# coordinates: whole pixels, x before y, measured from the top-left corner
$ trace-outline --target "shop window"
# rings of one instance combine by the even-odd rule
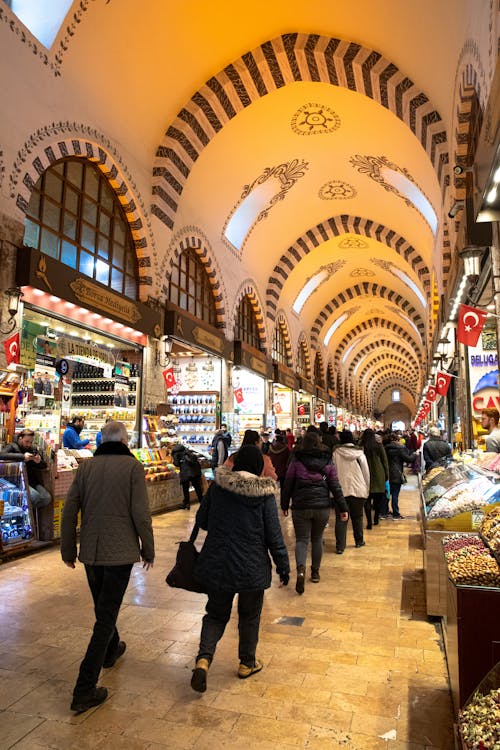
[[[33,247],[107,286],[111,283],[113,290],[130,298],[137,299],[137,262],[134,243],[123,209],[107,180],[97,167],[90,162],[75,158],[57,162],[41,176],[32,193],[25,222],[24,242],[28,246]]]
[[[308,359],[307,346],[303,340],[299,344],[298,353],[297,368],[297,372],[300,376],[305,378],[309,380],[309,368]]]
[[[276,361],[288,367],[291,365],[289,357],[284,324],[280,321],[277,322],[274,333],[272,358]]]
[[[172,267],[169,286],[169,301],[213,326],[217,325],[215,302],[211,282],[202,263],[193,249],[188,249],[179,255]]]
[[[243,341],[256,349],[261,350],[261,344],[259,330],[255,310],[248,295],[244,295],[238,308],[234,336],[235,340]]]

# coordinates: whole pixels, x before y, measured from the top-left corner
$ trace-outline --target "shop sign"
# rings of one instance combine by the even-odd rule
[[[16,281],[21,286],[30,286],[56,296],[68,302],[80,305],[87,309],[101,314],[120,322],[128,324],[136,330],[155,337],[161,329],[161,313],[139,301],[133,300],[112,291],[102,284],[81,275],[73,269],[33,248],[20,248],[17,258]]]
[[[272,363],[262,354],[257,353],[255,349],[244,342],[237,340],[234,343],[234,364],[244,367],[270,380],[273,378],[273,374]]]
[[[193,344],[222,358],[229,359],[231,346],[224,336],[214,329],[210,330],[208,326],[200,325],[200,321],[196,318],[183,311],[175,309],[167,309],[165,317],[165,334]]]
[[[478,341],[478,346],[473,349],[469,349],[469,376],[471,393],[473,417],[479,417],[483,409],[490,408],[495,408],[500,409],[500,396],[498,386],[498,377],[499,373],[498,364],[498,354],[496,350],[485,349],[484,345],[488,346],[489,342],[489,338],[483,334]]]
[[[263,378],[247,370],[233,370],[233,383],[234,405],[235,410],[243,414],[254,415],[263,415],[265,411],[265,382]]]
[[[299,386],[298,380],[296,376],[289,369],[275,363],[273,366],[274,368],[274,374],[273,378],[275,383],[278,383],[284,386],[293,390],[298,390]]]
[[[291,414],[292,394],[290,390],[275,388],[274,391],[274,395],[273,399],[274,403],[273,410],[274,408],[274,413],[278,413]]]

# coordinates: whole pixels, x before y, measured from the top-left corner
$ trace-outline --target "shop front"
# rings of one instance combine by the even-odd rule
[[[234,423],[233,444],[238,436],[238,446],[244,433],[248,429],[259,431],[266,426],[267,403],[268,385],[272,381],[273,371],[271,363],[266,359],[265,355],[242,341],[234,341],[232,381],[234,405]]]
[[[274,363],[272,399],[273,417],[274,424],[271,427],[283,430],[290,428],[296,432],[298,425],[298,421],[296,417],[296,408],[299,385],[298,377],[288,368],[280,364]]]
[[[104,286],[36,250],[23,248],[18,255],[16,280],[23,293],[18,339],[19,351],[10,366],[16,369],[4,378],[6,384],[17,378],[16,395],[12,399],[4,437],[10,439],[21,427],[35,432],[35,446],[48,465],[42,481],[52,494],[53,503],[34,514],[36,521],[33,537],[43,541],[59,538],[62,507],[79,462],[92,455],[98,433],[108,419],[120,420],[126,424],[132,449],[140,445],[142,376],[143,354],[148,335],[158,335],[161,317],[144,304],[114,293]],[[79,440],[88,441],[83,449],[64,448],[63,437],[66,426],[76,415],[86,420]],[[13,408],[15,425],[11,424]],[[28,491],[25,502],[30,503]]]
[[[316,390],[316,402],[314,412],[314,423],[317,427],[321,422],[328,422],[328,412],[329,396],[328,392],[318,387]]]
[[[297,425],[299,429],[307,428],[311,424],[318,424],[322,419],[316,421],[316,416],[315,412],[316,404],[316,390],[313,384],[304,378],[299,376],[299,390],[296,409],[296,415]]]

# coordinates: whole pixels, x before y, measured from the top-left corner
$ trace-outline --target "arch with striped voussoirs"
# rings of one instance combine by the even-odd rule
[[[305,369],[304,377],[311,382],[313,373],[312,370],[311,354],[307,336],[303,331],[299,336],[297,344],[297,352],[296,369],[298,372],[301,353],[302,353]]]
[[[138,267],[138,282],[140,299],[145,300],[150,295],[155,296],[155,268],[158,264],[158,259],[146,209],[140,199],[138,189],[128,169],[123,163],[121,158],[107,138],[92,128],[67,122],[63,122],[41,128],[26,141],[18,154],[9,178],[9,192],[24,220],[27,211],[32,191],[42,174],[57,162],[72,157],[85,159],[95,164],[103,174],[116,195],[125,214],[134,243]]]
[[[222,280],[223,276],[215,255],[208,240],[197,227],[187,227],[182,232],[178,233],[170,245],[165,266],[169,267],[169,263],[176,262],[181,254],[189,249],[193,249],[204,267],[212,288],[214,297],[217,321],[216,326],[223,329],[226,325],[227,296]]]
[[[241,111],[271,92],[300,81],[324,83],[343,87],[373,99],[407,125],[429,157],[442,187],[445,179],[445,167],[448,161],[446,129],[441,117],[424,92],[392,62],[376,51],[356,43],[316,34],[298,33],[287,33],[265,42],[253,50],[247,52],[208,80],[191,98],[178,114],[167,130],[157,150],[153,168],[152,212],[168,229],[173,230],[179,202],[185,185],[193,166],[212,139]]]
[[[365,385],[366,390],[369,392],[374,382],[378,385],[378,382],[383,380],[385,375],[387,379],[391,379],[394,380],[394,369],[392,365],[386,365],[374,372],[370,375]],[[416,393],[418,386],[417,378],[415,377],[406,376],[406,377],[401,378],[401,382],[405,382],[410,388],[414,388]]]
[[[387,366],[379,367],[375,370],[372,370],[367,373],[367,381],[360,386],[360,390],[368,396],[372,391],[374,383],[378,383],[378,379],[382,379],[385,374],[390,374],[392,367],[392,377],[400,382],[404,382],[408,387],[416,389],[418,387],[415,383],[414,376],[408,368],[405,368],[396,362],[390,359],[385,362]],[[397,378],[395,378],[394,371],[397,371]]]
[[[390,391],[391,392],[395,390],[404,391],[407,393],[413,403],[415,403],[415,393],[410,390],[405,384],[394,384],[392,385],[387,385],[383,387],[382,391],[378,392],[376,396],[378,404],[386,393]]]
[[[349,303],[353,303],[364,297],[377,297],[386,300],[400,309],[417,328],[423,343],[425,339],[425,323],[423,317],[412,305],[409,301],[393,290],[379,284],[370,282],[360,282],[338,293],[335,298],[324,307],[315,320],[311,330],[311,343],[316,346],[322,330],[326,325],[330,317],[335,314],[337,318],[341,307]]]
[[[287,364],[288,367],[293,368],[294,366],[294,361],[291,340],[289,330],[289,326],[286,315],[284,311],[280,311],[277,316],[274,328],[278,326],[280,327],[283,337],[285,345],[286,350]]]
[[[349,347],[353,340],[365,331],[370,331],[373,335],[374,329],[380,328],[393,332],[410,346],[419,363],[422,363],[422,357],[421,348],[407,332],[399,326],[391,321],[378,318],[373,318],[358,325],[351,329],[336,346],[335,359],[335,365],[339,367],[345,350]]]
[[[264,318],[263,307],[260,297],[256,289],[256,284],[250,279],[246,279],[240,286],[236,293],[234,304],[233,331],[234,333],[234,326],[238,309],[244,297],[248,297],[255,315],[260,341],[262,346],[262,350],[268,351],[268,343],[267,332]]]
[[[320,351],[316,351],[314,359],[313,375],[313,379],[316,385],[320,387],[320,388],[324,388],[326,383],[325,372],[322,353]]]
[[[373,374],[377,372],[381,372],[385,366],[390,364],[398,375],[404,376],[413,380],[414,378],[418,382],[418,375],[412,367],[408,360],[400,357],[394,354],[386,353],[386,355],[379,360],[375,359],[368,363],[364,369],[363,374],[352,378],[358,382],[362,388],[366,388]]]
[[[337,392],[337,383],[335,375],[335,371],[331,360],[329,360],[327,365],[326,372],[326,388],[335,392]]]
[[[385,358],[389,356],[398,360],[414,368],[419,374],[420,372],[417,361],[412,351],[403,344],[398,344],[389,340],[384,340],[383,344],[378,343],[374,343],[365,348],[355,356],[349,366],[349,375],[354,376],[354,370],[357,364],[363,363],[362,368],[357,372],[355,376],[362,381],[367,370],[374,362],[383,362]]]
[[[372,220],[356,216],[346,215],[337,215],[326,220],[310,229],[298,238],[285,252],[275,266],[269,279],[266,292],[267,314],[273,320],[279,302],[284,283],[302,258],[325,242],[345,234],[355,234],[373,239],[385,245],[394,251],[407,262],[421,283],[428,301],[430,301],[430,271],[419,253],[403,237],[393,230]]]

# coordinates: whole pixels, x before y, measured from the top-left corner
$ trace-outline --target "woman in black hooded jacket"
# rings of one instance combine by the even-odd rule
[[[263,665],[256,658],[260,619],[265,589],[270,587],[272,570],[270,554],[274,562],[282,584],[288,585],[290,568],[287,550],[284,542],[278,517],[275,496],[279,490],[276,481],[269,477],[260,477],[263,467],[263,455],[259,448],[249,445],[239,448],[232,470],[223,466],[216,468],[215,477],[206,494],[197,513],[196,523],[208,532],[195,568],[195,578],[206,588],[208,595],[198,654],[191,682],[192,688],[200,693],[206,690],[208,670],[219,641],[229,620],[234,596],[238,594],[239,640],[239,664],[238,675],[241,679],[249,677],[262,669]]]

